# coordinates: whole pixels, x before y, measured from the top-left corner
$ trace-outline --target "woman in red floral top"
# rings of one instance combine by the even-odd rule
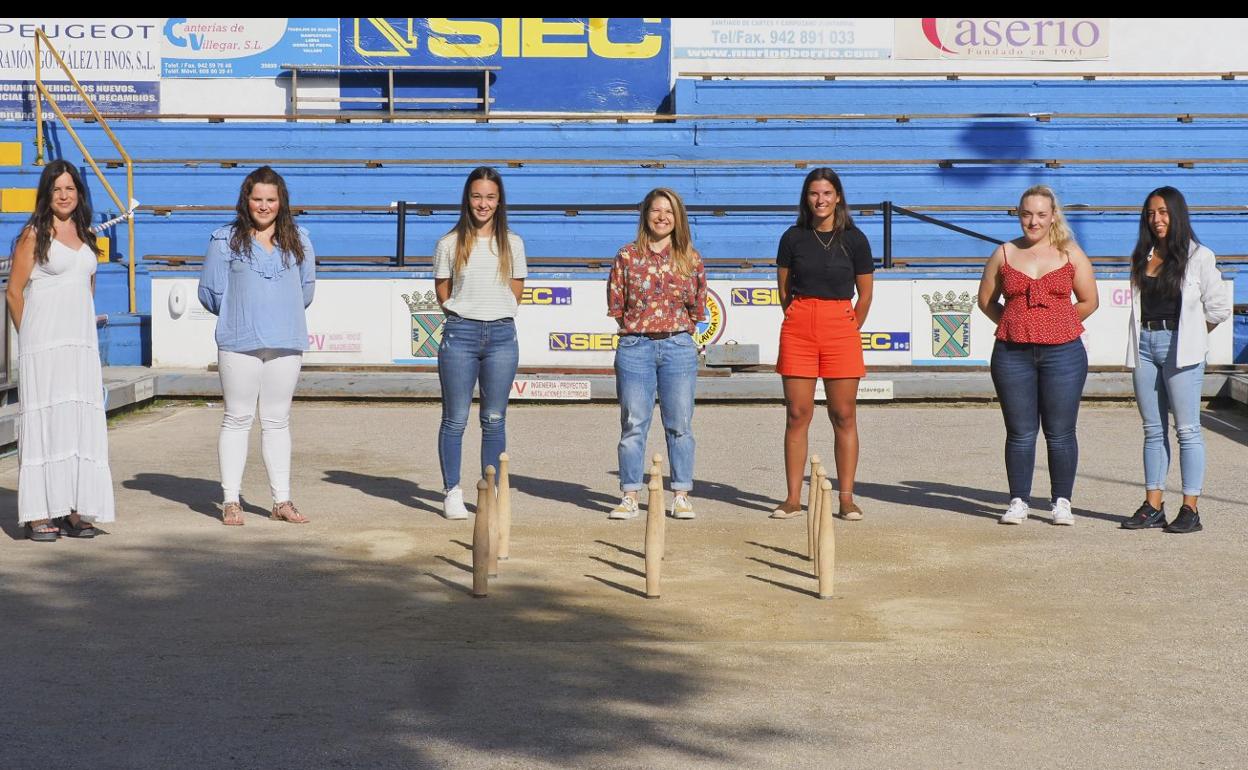
[[[1006,428],[1005,462],[1011,502],[998,521],[1012,525],[1020,524],[1029,517],[1037,435],[1042,428],[1046,439],[1051,487],[1051,524],[1070,526],[1074,523],[1071,502],[1078,462],[1077,417],[1088,368],[1087,354],[1082,340],[1083,322],[1099,307],[1093,264],[1075,241],[1053,189],[1038,184],[1024,191],[1017,208],[1023,235],[997,248],[984,266],[978,296],[979,309],[998,327],[990,365]]]
[[[619,344],[614,361],[621,412],[621,436],[618,448],[622,501],[609,513],[611,519],[631,519],[638,514],[637,493],[641,489],[647,437],[657,392],[671,467],[671,487],[674,493],[671,516],[686,520],[695,516],[688,494],[692,487],[695,442],[691,428],[698,362],[698,346],[693,337],[698,322],[706,319],[706,277],[701,257],[692,245],[686,210],[680,196],[668,188],[655,188],[643,199],[636,240],[622,248],[615,258],[608,282],[608,314],[619,323]]]

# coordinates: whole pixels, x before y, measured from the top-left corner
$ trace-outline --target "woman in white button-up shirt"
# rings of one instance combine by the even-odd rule
[[[1161,187],[1148,194],[1141,212],[1138,242],[1132,255],[1131,278],[1134,295],[1126,365],[1134,369],[1133,384],[1144,428],[1145,503],[1121,524],[1126,530],[1164,527],[1167,532],[1186,533],[1202,530],[1197,506],[1205,471],[1205,454],[1200,422],[1201,393],[1210,330],[1231,317],[1232,306],[1212,251],[1199,242],[1192,229],[1184,195],[1172,187]],[[1177,517],[1166,523],[1163,498],[1170,457],[1167,424],[1172,413],[1179,446],[1183,501]]]

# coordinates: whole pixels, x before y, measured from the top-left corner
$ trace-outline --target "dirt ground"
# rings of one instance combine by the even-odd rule
[[[766,518],[781,489],[782,408],[775,405],[699,405],[695,521],[669,521],[661,600],[644,599],[644,519],[609,523],[604,514],[617,498],[615,407],[513,405],[508,418],[514,494],[512,554],[484,600],[470,598],[472,521],[443,521],[435,444],[437,405],[299,403],[295,410],[295,502],[313,521],[304,527],[272,522],[257,429],[244,488],[246,527],[220,526],[216,444],[220,405],[166,403],[113,420],[109,434],[119,519],[96,541],[26,542],[16,526],[16,458],[0,459],[0,622],[0,767],[750,768],[1061,766],[1244,767],[1248,753],[1248,569],[1248,418],[1236,411],[1205,412],[1208,465],[1200,534],[1120,531],[1117,520],[1142,500],[1139,417],[1131,406],[1084,406],[1074,528],[1049,526],[1044,450],[1038,452],[1036,516],[1018,528],[995,523],[1006,501],[1001,416],[993,406],[862,406],[861,522],[837,522],[836,598],[820,602],[806,559],[805,521]],[[473,475],[480,431],[472,424],[465,439],[465,477]],[[812,433],[814,451],[831,456],[831,428],[821,419]],[[1166,510],[1178,511],[1177,449]],[[656,419],[650,449],[666,453]]]

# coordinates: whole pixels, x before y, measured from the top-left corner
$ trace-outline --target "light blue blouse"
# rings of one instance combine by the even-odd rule
[[[297,264],[294,257],[277,248],[270,252],[253,238],[250,256],[243,256],[231,251],[229,245],[231,226],[225,226],[213,231],[202,269],[198,297],[204,308],[218,317],[215,338],[219,349],[234,352],[245,352],[269,348],[307,350],[307,330],[305,309],[313,300],[315,285],[315,255],[307,232],[303,227],[297,228],[304,251],[303,263]]]

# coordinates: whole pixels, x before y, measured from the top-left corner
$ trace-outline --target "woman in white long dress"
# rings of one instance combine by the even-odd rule
[[[97,533],[91,523],[110,522],[114,517],[114,498],[107,451],[106,424],[93,295],[97,256],[96,236],[89,229],[91,214],[77,169],[59,159],[45,166],[38,186],[35,210],[16,243],[7,297],[9,312],[18,331],[18,389],[20,406],[18,512],[30,540],[52,542],[61,534],[76,537],[92,537]]]

